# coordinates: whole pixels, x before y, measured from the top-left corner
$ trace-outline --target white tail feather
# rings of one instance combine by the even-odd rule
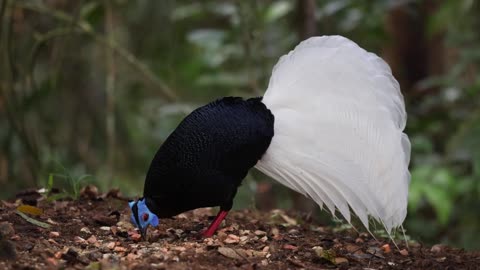
[[[337,36],[325,36],[311,38],[301,43],[287,55],[281,57],[274,69],[263,101],[275,116],[274,136],[270,146],[263,158],[255,165],[258,169],[286,186],[311,198],[321,206],[325,205],[334,215],[336,208],[350,223],[350,207],[368,230],[368,215],[380,221],[388,232],[393,228],[400,226],[405,218],[407,210],[408,189],[410,178],[408,167],[410,156],[410,143],[407,135],[403,133],[406,123],[406,115],[404,101],[398,83],[394,78],[388,65],[379,57],[362,49],[355,43],[343,37]]]

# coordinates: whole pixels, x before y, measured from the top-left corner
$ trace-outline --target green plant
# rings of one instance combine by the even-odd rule
[[[46,186],[47,192],[51,192],[55,188],[57,187],[56,184],[63,186],[62,192],[56,194],[52,194],[48,196],[48,200],[56,200],[61,198],[70,197],[74,199],[78,198],[80,194],[80,190],[89,183],[91,182],[88,180],[93,178],[93,176],[87,174],[76,176],[72,175],[67,169],[62,166],[63,172],[61,173],[50,173],[47,181]],[[60,182],[55,182],[55,179],[60,179]]]

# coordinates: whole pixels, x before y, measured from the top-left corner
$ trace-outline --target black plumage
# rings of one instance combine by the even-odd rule
[[[151,163],[146,179],[144,190],[145,201],[148,208],[160,218],[170,217],[186,211],[202,207],[209,207],[220,206],[221,210],[227,211],[231,209],[234,197],[238,188],[249,169],[253,167],[266,151],[274,134],[274,117],[268,108],[261,102],[262,98],[253,98],[246,100],[236,97],[226,97],[208,104],[195,110],[185,118],[161,146]]]

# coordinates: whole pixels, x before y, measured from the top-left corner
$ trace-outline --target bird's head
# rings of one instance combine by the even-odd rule
[[[139,200],[135,201],[129,201],[129,205],[131,209],[131,221],[135,226],[139,228],[143,239],[146,239],[146,232],[149,225],[154,226],[158,226],[159,222],[158,216],[153,213],[149,210],[147,206],[144,198],[140,198]]]

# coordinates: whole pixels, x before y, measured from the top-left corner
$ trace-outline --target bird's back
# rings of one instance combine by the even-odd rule
[[[231,207],[232,200],[241,181],[267,150],[273,136],[274,117],[262,102],[260,98],[245,99],[233,97],[228,97],[213,102],[197,109],[187,116],[167,139],[157,152],[150,166],[147,176],[144,193],[145,197],[150,198],[152,210],[162,217],[168,217],[195,208],[211,206]]]

